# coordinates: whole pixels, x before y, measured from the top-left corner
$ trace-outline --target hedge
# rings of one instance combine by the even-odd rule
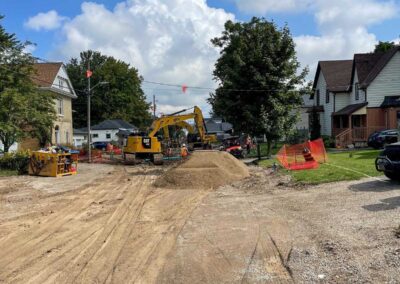
[[[22,152],[9,153],[5,153],[3,157],[0,157],[0,170],[9,170],[18,171],[19,174],[24,174],[28,173],[29,159],[29,154],[30,153],[21,151]]]

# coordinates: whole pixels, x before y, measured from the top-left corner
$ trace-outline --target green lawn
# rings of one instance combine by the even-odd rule
[[[378,150],[362,150],[356,151],[337,153],[328,153],[328,163],[322,164],[316,169],[296,171],[289,171],[282,169],[281,171],[291,175],[295,182],[307,184],[317,184],[329,182],[348,180],[355,180],[369,176],[382,176],[381,172],[376,171],[374,163],[375,159],[380,151]],[[269,160],[264,160],[259,163],[262,166],[268,167],[275,163],[280,164],[276,159],[271,159]],[[349,156],[351,152],[352,157]]]
[[[1,170],[0,168],[0,177],[9,176],[19,175],[18,174],[18,172],[17,171],[9,170]]]

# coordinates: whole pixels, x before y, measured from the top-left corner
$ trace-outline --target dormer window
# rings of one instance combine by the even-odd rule
[[[67,92],[71,93],[71,89],[72,90],[69,83],[65,78],[59,76],[57,77],[58,79],[58,88],[65,92]]]
[[[357,83],[355,83],[355,100],[359,100],[359,84]]]

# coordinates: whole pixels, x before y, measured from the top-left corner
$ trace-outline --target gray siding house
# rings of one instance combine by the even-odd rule
[[[396,128],[400,127],[400,47],[398,46],[387,52],[382,53],[355,54],[352,60],[319,61],[313,87],[313,94],[310,98],[320,113],[321,134],[332,136],[336,139],[337,146],[345,146],[349,144],[365,144],[369,135],[374,132],[384,129]]]

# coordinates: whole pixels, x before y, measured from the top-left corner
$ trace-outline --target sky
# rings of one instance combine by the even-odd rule
[[[34,56],[51,61],[61,61],[66,63],[73,57],[78,57],[80,52],[88,49],[97,50],[104,54],[126,61],[139,70],[145,81],[178,85],[171,87],[144,82],[142,87],[149,101],[156,95],[157,112],[166,114],[195,105],[200,106],[206,114],[211,109],[206,100],[217,84],[212,75],[215,63],[220,51],[211,45],[210,39],[220,36],[226,20],[247,21],[253,16],[264,17],[268,20],[272,20],[280,27],[288,25],[295,41],[297,56],[302,68],[307,67],[311,70],[307,79],[312,80],[319,60],[351,59],[354,53],[371,52],[378,41],[392,41],[399,42],[400,26],[400,0],[215,0],[101,0],[85,1],[71,0],[65,1],[43,0],[0,0],[0,13],[6,17],[1,21],[8,32],[15,33],[20,41],[28,40],[36,44],[28,49]],[[186,92],[182,92],[181,84],[189,86]],[[202,88],[189,88],[194,86]]]

